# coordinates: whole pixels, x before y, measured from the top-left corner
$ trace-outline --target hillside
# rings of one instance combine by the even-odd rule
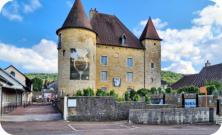
[[[166,81],[166,82],[171,84],[174,83],[183,77],[185,75],[181,74],[175,73],[167,71],[163,71],[161,72],[162,80]],[[32,79],[36,77],[41,79],[44,80],[52,81],[57,80],[57,73],[45,74],[47,73],[27,73],[25,74],[28,78]]]

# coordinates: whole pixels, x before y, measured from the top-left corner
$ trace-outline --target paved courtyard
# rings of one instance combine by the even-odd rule
[[[215,132],[219,129],[219,126],[215,125],[186,125],[180,126],[182,125],[162,126],[158,126],[136,125],[129,125],[126,121],[116,122],[68,122],[60,120],[60,121],[38,122],[22,122],[18,123],[10,122],[6,122],[2,123],[3,128],[9,133],[15,135],[209,135]]]

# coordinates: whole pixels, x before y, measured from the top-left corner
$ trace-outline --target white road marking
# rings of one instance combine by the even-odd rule
[[[70,124],[68,124],[68,128],[69,127],[74,131],[78,131]]]

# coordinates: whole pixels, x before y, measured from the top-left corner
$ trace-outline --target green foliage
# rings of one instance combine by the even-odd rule
[[[79,89],[76,93],[76,96],[83,96],[83,92],[80,90]]]
[[[83,96],[94,96],[95,94],[94,95],[94,90],[91,88],[86,88],[88,89],[84,89],[83,92]]]
[[[118,102],[124,102],[126,101],[122,98],[116,98],[115,101]]]
[[[183,74],[175,73],[167,71],[161,71],[161,76],[163,81],[167,82],[168,84],[172,84],[176,82],[185,76]]]
[[[199,94],[200,92],[199,88],[194,86],[184,86],[186,87],[179,88],[177,91],[178,94],[183,93],[181,92],[188,93],[194,93]]]
[[[157,89],[154,87],[152,87],[151,90],[151,94],[157,94]]]
[[[150,97],[146,95],[145,97],[145,101],[147,104],[151,104],[151,97]]]
[[[109,96],[118,98],[118,94],[116,94],[114,90],[111,90]]]
[[[34,78],[32,79],[33,85],[34,92],[35,91],[41,91],[43,85],[43,81],[39,78]]]
[[[163,93],[162,90],[163,89],[159,87],[158,89],[158,93],[161,94]]]
[[[130,99],[133,100],[133,98],[137,93],[133,88],[130,92]]]
[[[32,79],[37,78],[41,78],[39,79],[43,80],[43,82],[46,80],[50,82],[57,80],[57,73],[25,73],[25,74],[28,78],[32,80]]]
[[[96,93],[96,96],[107,96],[106,92],[103,91],[105,90],[99,89],[98,89]]]
[[[212,95],[214,91],[216,91],[218,89],[214,86],[216,85],[208,85],[207,88],[207,93],[208,95]]]
[[[127,90],[125,93],[125,101],[130,101],[130,94]]]
[[[142,96],[146,96],[149,92],[149,90],[147,89],[141,88],[143,89],[139,89],[137,92],[137,94],[141,96],[142,98]]]
[[[66,94],[67,97],[71,96],[69,95],[71,94]]]
[[[214,85],[215,86],[217,90],[222,90],[222,82],[217,80],[213,80],[209,82],[205,85]]]
[[[140,95],[136,94],[135,94],[133,98],[133,101],[140,101]]]
[[[172,92],[172,88],[171,87],[167,87],[165,91],[167,94],[171,94]]]

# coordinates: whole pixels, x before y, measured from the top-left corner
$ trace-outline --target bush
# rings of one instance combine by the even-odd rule
[[[208,95],[212,95],[215,90],[216,90],[218,89],[214,86],[216,85],[208,85],[207,88],[207,93]]]
[[[213,80],[209,82],[208,81],[207,85],[214,85],[215,86],[217,90],[222,90],[222,82],[217,80]]]
[[[141,97],[146,96],[149,92],[149,90],[147,89],[142,88],[141,90],[140,88],[137,92],[137,94],[141,96]]]
[[[91,88],[86,88],[88,89],[84,89],[83,92],[83,96],[94,96],[95,94],[94,95],[94,90]]]
[[[133,101],[140,101],[140,96],[137,94],[135,94],[133,98]]]
[[[130,92],[130,99],[133,100],[133,98],[137,93],[133,88]]]
[[[116,100],[114,101],[118,102],[122,102],[126,101],[122,98],[116,98]]]
[[[172,93],[172,88],[171,87],[167,87],[167,90],[166,88],[165,93],[170,94]]]
[[[105,90],[99,89],[98,89],[96,93],[96,96],[107,96],[106,92],[103,91]]]
[[[145,101],[147,104],[151,104],[151,97],[147,96],[145,96]]]
[[[157,89],[154,87],[151,88],[151,93],[153,94],[157,94]]]
[[[177,91],[178,95],[179,94],[183,92],[186,93],[194,93],[199,94],[200,92],[199,88],[194,86],[186,86],[182,88],[179,88]]]
[[[130,101],[130,94],[127,90],[125,93],[125,101]]]
[[[80,90],[79,89],[76,93],[76,96],[83,96],[83,92]]]
[[[163,89],[159,87],[158,89],[158,93],[161,94],[163,93],[162,90]]]
[[[118,94],[116,94],[114,90],[111,90],[109,96],[113,97],[118,98]]]

